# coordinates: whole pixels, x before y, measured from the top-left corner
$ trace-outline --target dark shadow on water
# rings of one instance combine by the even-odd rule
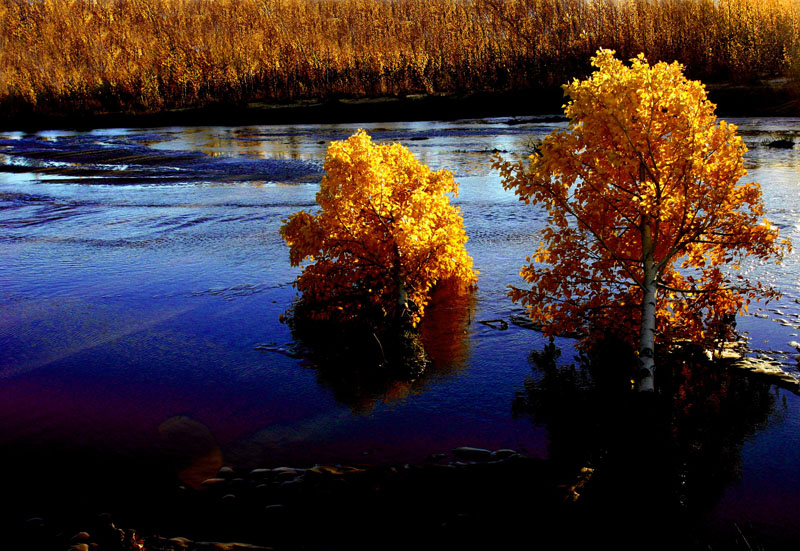
[[[394,403],[421,392],[432,380],[453,375],[464,366],[469,355],[469,332],[475,300],[473,295],[463,295],[443,286],[435,291],[418,331],[380,330],[366,323],[337,324],[314,322],[290,322],[294,340],[302,350],[306,365],[314,369],[320,385],[331,390],[335,399],[356,413],[367,414],[380,402]]]
[[[708,548],[705,542],[714,537],[707,529],[708,516],[727,486],[741,478],[741,453],[744,440],[766,426],[777,405],[769,384],[746,377],[709,362],[701,353],[682,352],[663,357],[657,376],[658,394],[644,395],[631,392],[623,377],[630,358],[625,358],[616,345],[577,366],[559,364],[559,351],[552,345],[530,355],[533,371],[514,401],[513,412],[547,428],[550,437],[549,454],[554,463],[567,471],[585,469],[589,474],[588,481],[576,490],[576,519],[586,539],[612,542],[619,547],[635,547],[647,541],[647,548],[681,549]]]

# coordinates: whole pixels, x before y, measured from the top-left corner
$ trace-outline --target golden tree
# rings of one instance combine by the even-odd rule
[[[741,263],[747,256],[780,262],[790,243],[778,240],[778,230],[764,219],[760,185],[738,182],[746,173],[742,162],[746,149],[734,126],[717,120],[702,83],[686,79],[680,63],[649,65],[641,54],[626,67],[610,50],[599,50],[592,61],[597,70],[587,79],[566,85],[568,129],[552,132],[526,164],[494,159],[507,189],[513,189],[523,202],[540,204],[549,211],[540,246],[520,273],[532,288],[511,287],[510,297],[525,304],[532,319],[544,325],[545,333],[580,332],[589,338],[611,333],[628,341],[639,353],[638,389],[653,390],[655,339],[690,339],[701,342],[717,338],[719,328],[754,299],[776,297],[777,291],[738,274]]]
[[[323,166],[326,172],[316,199],[321,209],[315,214],[303,211],[293,214],[281,228],[281,235],[290,247],[290,260],[293,266],[310,260],[294,284],[302,294],[302,305],[312,319],[340,321],[364,319],[388,325],[409,323],[414,326],[421,320],[432,290],[437,284],[448,283],[467,291],[478,281],[465,247],[467,239],[459,209],[451,205],[448,197],[457,195],[457,184],[449,171],[434,172],[417,160],[409,150],[399,144],[375,145],[363,130],[344,141],[331,143]]]

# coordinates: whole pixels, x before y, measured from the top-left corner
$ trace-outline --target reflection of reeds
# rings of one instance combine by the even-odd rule
[[[792,0],[0,0],[0,107],[6,115],[17,112],[102,111],[152,111],[167,107],[198,106],[214,101],[290,100],[311,97],[388,95],[431,92],[450,93],[478,90],[503,90],[559,84],[588,70],[588,58],[599,46],[615,48],[623,58],[644,51],[651,61],[680,59],[693,77],[708,79],[749,79],[757,76],[787,74],[800,65],[800,14]]]

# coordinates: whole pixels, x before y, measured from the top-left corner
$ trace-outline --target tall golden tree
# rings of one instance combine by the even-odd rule
[[[302,294],[302,304],[314,319],[341,321],[363,318],[391,325],[396,323],[416,325],[421,319],[435,284],[447,283],[468,291],[476,284],[477,276],[465,247],[467,239],[459,209],[451,205],[449,198],[457,195],[458,186],[450,172],[444,170],[435,172],[417,160],[409,150],[399,144],[376,145],[363,130],[344,141],[330,143],[324,166],[326,172],[316,198],[320,208],[316,214],[303,211],[293,214],[281,228],[281,234],[290,248],[290,260],[293,266],[310,260],[294,284]]]
[[[531,288],[511,287],[510,297],[525,304],[532,319],[544,325],[546,333],[582,332],[589,342],[594,336],[611,333],[626,339],[639,353],[638,389],[653,390],[655,338],[703,341],[715,338],[727,318],[747,307],[752,299],[776,297],[778,291],[739,275],[740,264],[747,256],[779,262],[790,245],[764,217],[759,184],[738,182],[747,174],[742,162],[746,148],[733,125],[717,120],[702,83],[686,79],[679,63],[650,65],[641,54],[626,66],[609,50],[599,50],[591,62],[596,69],[589,78],[563,86],[570,99],[565,108],[569,128],[551,133],[526,163],[494,159],[507,189],[513,189],[522,201],[542,205],[549,212],[541,243],[520,274]]]

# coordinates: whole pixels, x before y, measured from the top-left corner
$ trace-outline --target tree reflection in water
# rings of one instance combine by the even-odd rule
[[[445,285],[439,285],[434,292],[417,334],[399,336],[365,327],[351,327],[320,331],[318,326],[293,325],[293,337],[305,350],[309,365],[316,370],[318,383],[332,391],[335,399],[356,413],[367,414],[381,401],[391,403],[421,392],[432,379],[454,375],[464,366],[469,354],[469,329],[475,304],[474,294],[465,295]]]
[[[636,359],[620,353],[623,348],[612,343],[590,358],[583,357],[579,366],[558,364],[559,350],[551,343],[543,351],[530,353],[533,372],[512,405],[515,416],[527,415],[548,429],[550,458],[560,469],[576,471],[585,466],[593,470],[590,481],[581,489],[575,520],[587,526],[591,537],[619,542],[648,542],[647,547],[682,548],[701,546],[710,538],[707,517],[727,486],[741,477],[741,451],[744,440],[775,419],[776,397],[768,383],[745,376],[708,361],[702,353],[685,351],[668,354],[659,370],[656,396],[631,392],[628,367]]]

